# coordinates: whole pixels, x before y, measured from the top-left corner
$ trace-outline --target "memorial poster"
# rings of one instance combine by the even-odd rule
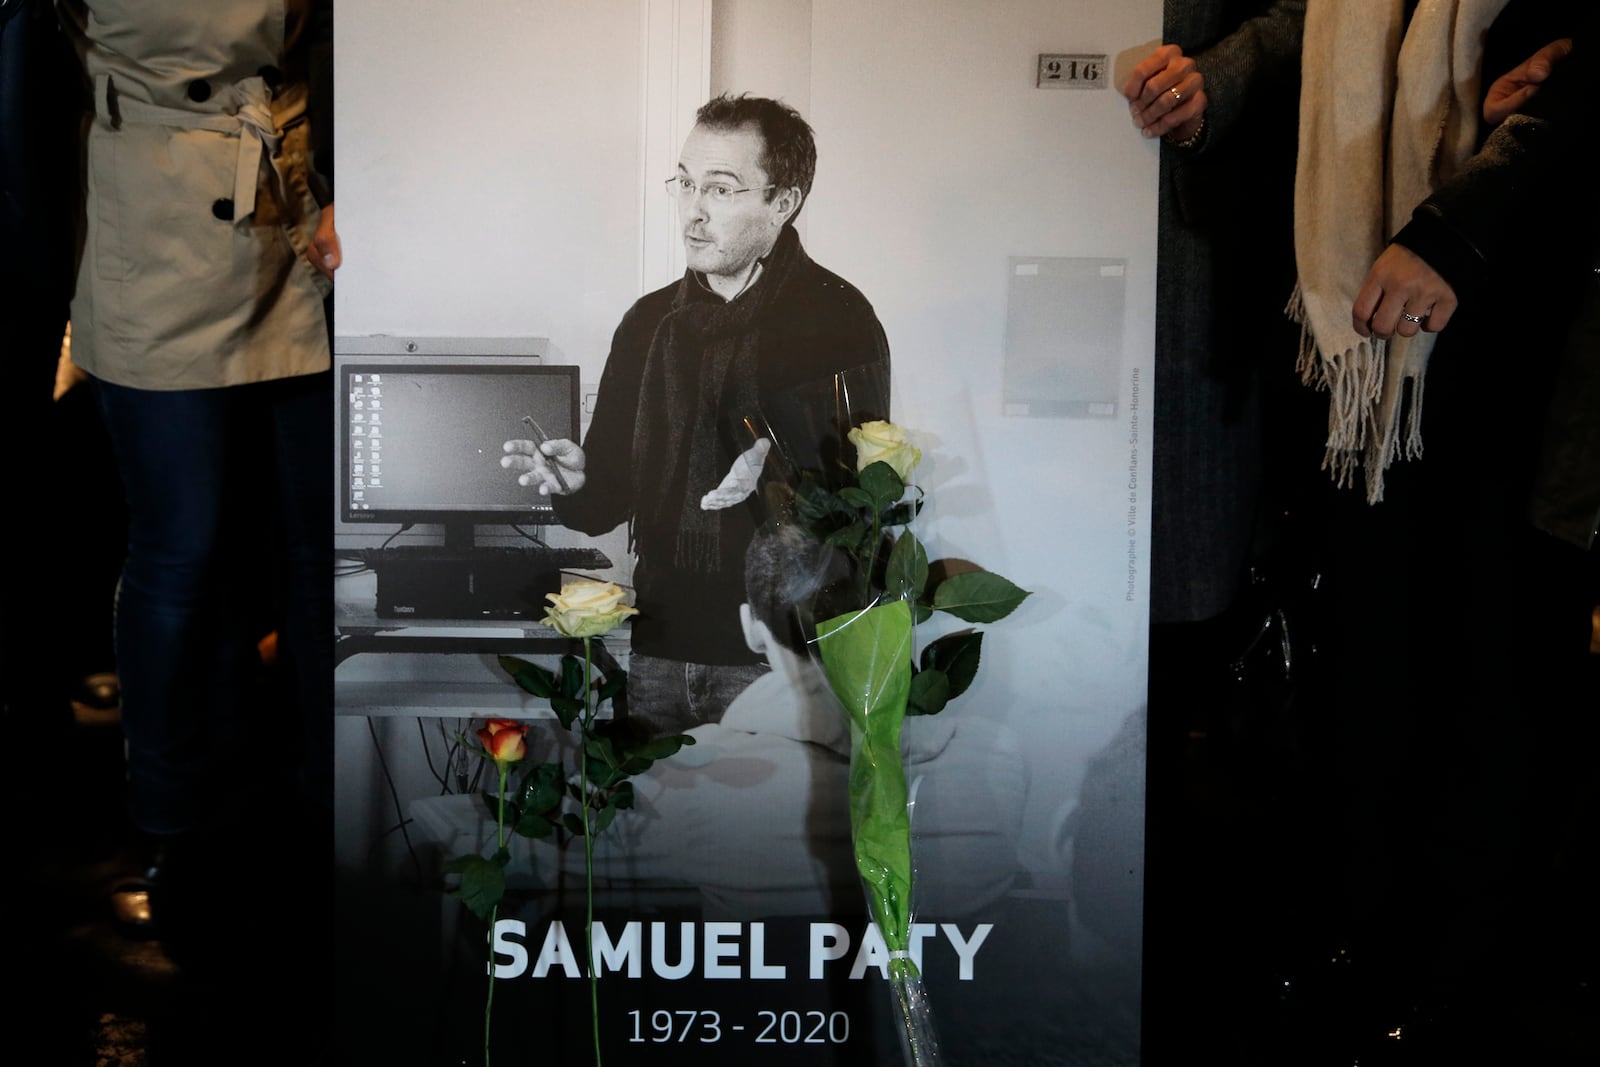
[[[1137,1064],[1139,1051],[1151,372],[1154,323],[1156,148],[1131,129],[1117,78],[1160,34],[1160,4],[1101,0],[715,2],[491,0],[453,7],[361,0],[342,5],[337,31],[342,267],[338,302],[338,862],[340,1046],[372,1063],[472,1064],[492,1062],[628,1064],[882,1064],[902,1061],[889,977],[907,955],[921,974],[944,1063]],[[901,514],[939,578],[980,567],[1026,591],[1000,618],[917,617],[911,647],[964,649],[948,705],[906,719],[902,741],[913,876],[904,951],[875,924],[852,846],[852,731],[816,655],[816,617],[766,611],[744,547],[769,533],[785,487],[867,416],[901,426],[920,455],[906,475],[921,509]],[[634,615],[591,643],[591,672],[629,679],[599,713],[626,716],[658,684],[659,650],[744,639],[747,671],[705,673],[709,717],[681,724],[691,743],[641,769],[590,844],[561,822],[543,837],[507,832],[496,820],[497,765],[482,755],[478,731],[495,718],[525,725],[525,756],[506,767],[513,790],[542,763],[578,770],[574,736],[550,695],[518,686],[515,663],[581,671],[584,649],[545,625],[546,595],[573,578],[615,583],[634,605],[641,590],[679,589],[671,627]],[[706,259],[693,221],[713,181],[694,142],[696,107],[723,92],[784,100],[815,132],[815,183],[749,290],[691,327],[662,313]],[[627,498],[615,522],[554,505],[500,462],[516,438],[570,440],[588,459],[578,496]],[[492,858],[505,838],[504,891],[488,919],[456,893],[470,857]],[[787,542],[765,564],[791,606],[817,594]],[[674,586],[662,572],[738,557],[740,598],[720,578]],[[706,389],[664,356],[686,350],[730,384]],[[717,317],[753,297],[765,301],[752,329]],[[822,278],[792,313],[766,293]],[[874,322],[888,356],[872,357]]]

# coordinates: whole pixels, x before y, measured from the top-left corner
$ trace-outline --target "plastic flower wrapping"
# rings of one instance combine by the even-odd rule
[[[852,847],[870,913],[889,951],[889,986],[906,1063],[921,1067],[940,1063],[936,1026],[910,941],[914,912],[913,826],[901,734],[906,715],[937,714],[969,688],[980,665],[983,634],[973,626],[919,644],[916,627],[940,611],[973,625],[1006,618],[1030,594],[1003,577],[964,561],[931,560],[911,528],[927,500],[914,479],[924,456],[914,432],[858,408],[857,397],[886,395],[846,373],[835,380],[836,409],[825,446],[787,439],[771,418],[749,426],[752,433],[773,441],[766,497],[769,526],[797,528],[834,563],[831,579],[820,579],[808,603],[797,606],[812,656],[819,664],[850,728],[849,803]]]

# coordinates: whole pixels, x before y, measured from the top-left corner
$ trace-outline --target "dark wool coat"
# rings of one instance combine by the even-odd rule
[[[1453,410],[1430,405],[1429,412],[1463,438],[1483,440],[1484,409],[1498,409],[1508,381],[1495,364],[1518,351],[1542,353],[1539,372],[1516,381],[1520,415],[1514,421],[1495,414],[1494,439],[1514,438],[1515,463],[1524,464],[1508,489],[1520,503],[1526,493],[1530,517],[1541,530],[1588,550],[1600,524],[1600,351],[1594,341],[1600,320],[1600,217],[1585,205],[1589,198],[1582,157],[1591,134],[1589,90],[1595,70],[1595,10],[1591,5],[1580,18],[1573,3],[1543,5],[1511,4],[1494,27],[1485,61],[1484,88],[1499,74],[1558,36],[1572,36],[1575,52],[1557,64],[1537,94],[1518,112],[1484,134],[1480,151],[1419,207],[1394,240],[1417,253],[1449,282],[1462,303],[1462,329],[1453,321],[1438,342],[1453,365],[1433,368],[1451,395],[1464,398]],[[1522,316],[1515,309],[1538,307],[1538,315]]]
[[[1274,493],[1262,439],[1277,409],[1262,410],[1262,397],[1289,391],[1294,337],[1281,312],[1293,284],[1292,200],[1303,0],[1168,0],[1162,37],[1196,59],[1207,97],[1204,137],[1192,150],[1162,144],[1159,187],[1154,462],[1152,477],[1151,611],[1153,623],[1194,622],[1214,618],[1233,605],[1243,584],[1255,545],[1259,511],[1273,507]]]
[[[636,556],[634,583],[639,614],[630,621],[633,652],[705,664],[760,663],[745,644],[737,609],[745,599],[742,557],[761,518],[761,493],[721,513],[717,557],[706,566],[691,568],[678,562],[676,504],[657,517],[641,511],[641,487],[685,466],[683,456],[636,457],[636,434],[666,420],[690,420],[689,410],[663,410],[662,397],[642,389],[652,345],[672,317],[694,311],[690,305],[720,300],[690,271],[679,281],[640,298],[617,328],[601,379],[594,415],[584,439],[587,481],[578,493],[554,498],[559,520],[568,527],[597,536],[628,522]],[[792,227],[786,226],[769,260],[774,266],[738,301],[763,300],[753,320],[755,382],[733,381],[715,401],[719,455],[701,484],[691,478],[680,494],[692,503],[714,488],[754,438],[747,419],[774,442],[763,478],[787,476],[790,467],[818,469],[835,460],[845,423],[888,417],[890,360],[887,338],[869,302],[854,286],[808,259]],[[691,346],[671,353],[673,360],[699,361],[702,353]],[[850,401],[846,410],[835,378],[842,373]],[[756,410],[742,410],[748,402],[733,398],[754,396]],[[776,284],[776,293],[759,291]]]

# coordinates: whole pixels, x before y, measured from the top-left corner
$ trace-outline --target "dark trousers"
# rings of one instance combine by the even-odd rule
[[[1470,362],[1472,350],[1445,351],[1443,339],[1428,371],[1424,458],[1391,467],[1384,500],[1374,507],[1347,493],[1330,510],[1330,735],[1337,762],[1330,784],[1343,803],[1342,871],[1351,943],[1410,996],[1486,996],[1592,959],[1593,803],[1587,759],[1596,741],[1594,664],[1587,652],[1595,557],[1534,527],[1526,515],[1540,405],[1494,422],[1499,383]]]
[[[315,810],[331,810],[332,648],[331,633],[332,470],[331,373],[219,389],[156,391],[96,383],[128,506],[128,544],[115,609],[115,638],[127,751],[129,800],[135,825],[149,833],[174,834],[203,828],[218,796],[237,796],[246,765],[271,767],[283,752],[294,755],[301,798]],[[256,641],[275,631],[293,707],[269,707],[245,720]]]
[[[701,724],[720,722],[729,705],[752,682],[766,675],[772,669],[766,664],[736,665],[700,664],[635,653],[629,663],[628,720],[652,735],[661,736],[681,733]]]

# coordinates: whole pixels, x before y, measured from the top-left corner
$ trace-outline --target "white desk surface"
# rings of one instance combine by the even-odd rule
[[[542,718],[551,716],[547,700],[525,693],[510,681],[498,664],[498,655],[509,654],[534,659],[559,656],[570,641],[536,620],[474,619],[403,619],[379,617],[375,611],[375,575],[369,571],[339,576],[335,581],[335,641],[358,643],[358,650],[342,656],[335,669],[335,708],[338,715]],[[630,632],[624,625],[606,636],[603,646],[625,666]]]

